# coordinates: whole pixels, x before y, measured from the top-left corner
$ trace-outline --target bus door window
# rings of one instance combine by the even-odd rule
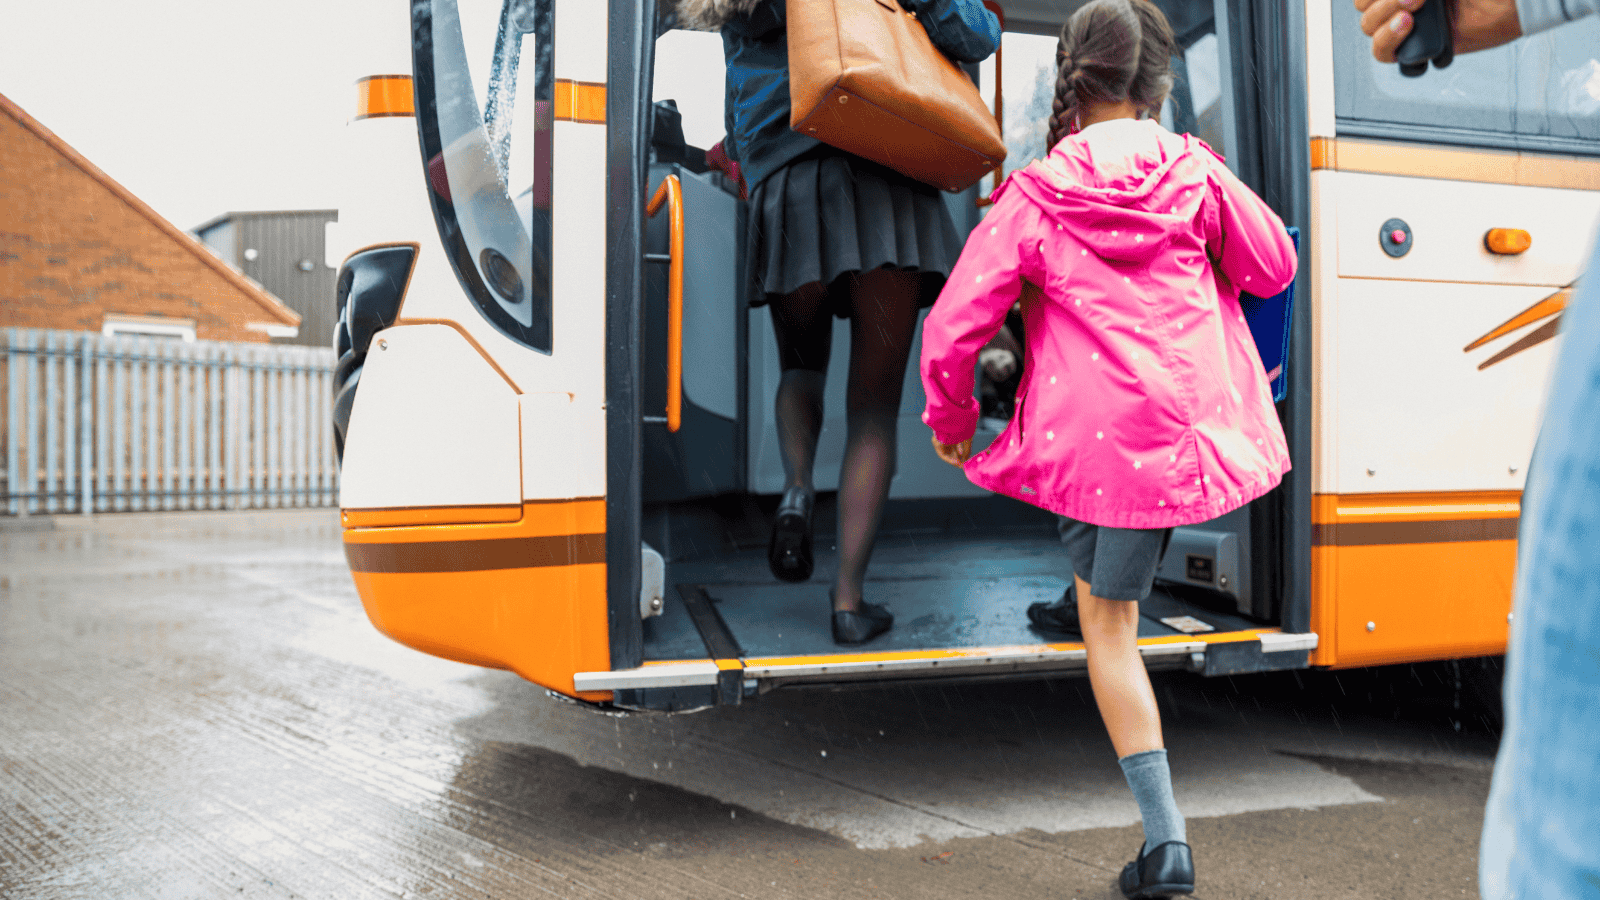
[[[1207,32],[1195,38],[1192,43],[1183,47],[1181,55],[1174,60],[1174,86],[1162,112],[1162,123],[1175,132],[1191,134],[1206,142],[1216,153],[1226,158],[1233,142],[1225,113],[1220,44],[1214,32]]]
[[[665,32],[656,40],[652,98],[655,104],[671,103],[676,111],[684,144],[693,150],[705,152],[724,139],[724,119],[725,71],[722,41],[718,33],[678,30]]]
[[[1156,0],[1172,24],[1181,50],[1173,65],[1174,87],[1159,121],[1174,133],[1190,133],[1206,141],[1216,152],[1225,156],[1231,143],[1225,114],[1220,46],[1214,26],[1213,0]],[[1044,145],[1053,108],[1057,74],[1055,62],[1057,35],[1008,32],[1005,37],[1005,55],[1002,76],[1006,102],[1003,132],[1008,154],[1004,166],[1005,175],[1043,157],[1048,149]],[[989,65],[983,71],[986,82],[993,77]]]
[[[1048,149],[1045,144],[1054,96],[1057,72],[1054,60],[1057,38],[1053,35],[1007,32],[1004,36],[1004,51],[1001,76],[1004,95],[1007,101],[1004,106],[1003,136],[1008,152],[1002,169],[1005,175],[1043,157]],[[992,96],[993,63],[981,64],[982,81],[981,90],[985,97]]]
[[[506,335],[536,350],[551,354],[554,346],[550,282],[552,141],[555,89],[553,74],[553,0],[506,0],[501,4],[457,6],[456,0],[418,0],[414,12],[418,112],[428,184],[441,237],[464,289],[482,314]]]
[[[1172,61],[1173,87],[1160,113],[1161,124],[1175,133],[1188,133],[1203,140],[1217,153],[1226,156],[1233,142],[1227,137],[1231,130],[1226,123],[1221,60],[1221,46],[1216,33],[1214,0],[1154,0],[1170,21],[1179,51]]]

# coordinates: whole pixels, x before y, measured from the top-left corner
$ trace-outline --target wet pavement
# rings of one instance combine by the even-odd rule
[[[367,624],[345,568],[334,511],[134,515],[0,522],[0,898],[408,897],[751,898],[1119,897],[1111,880],[1140,842],[1137,816],[1083,681],[772,693],[742,707],[681,716],[608,717],[555,699],[515,676],[436,660],[387,641]],[[1474,897],[1476,850],[1495,737],[1450,666],[1208,680],[1181,673],[1156,678],[1176,780],[1200,871],[1200,898]]]

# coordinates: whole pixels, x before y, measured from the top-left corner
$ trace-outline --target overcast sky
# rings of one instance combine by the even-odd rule
[[[275,0],[243,4],[234,0],[157,0],[141,3],[107,0],[9,0],[0,32],[0,91],[179,227],[190,228],[224,211],[330,207],[336,206],[332,148],[354,107],[353,74],[345,70],[340,50],[353,28],[351,5],[334,0]]]
[[[350,37],[360,34],[360,3],[337,0],[276,0],[248,3],[233,0],[8,0],[0,41],[0,91],[177,226],[188,229],[227,211],[337,207],[338,141],[354,106],[353,80],[360,75],[348,63]],[[678,98],[690,142],[704,147],[721,137],[721,49],[715,34],[675,34],[660,46],[657,95]],[[1015,68],[1025,85],[1032,78],[1030,53],[1018,52],[1007,58],[1008,86]],[[1027,41],[1007,41],[1020,52]]]

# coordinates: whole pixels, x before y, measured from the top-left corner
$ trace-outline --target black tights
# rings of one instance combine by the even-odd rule
[[[924,281],[920,274],[881,269],[845,276],[851,322],[851,352],[847,393],[847,439],[839,481],[838,504],[839,568],[835,583],[834,609],[854,610],[859,607],[865,574],[895,467],[897,419],[910,348],[914,339]],[[812,491],[812,472],[823,419],[825,376],[831,345],[833,318],[824,285],[812,282],[770,304],[783,372],[774,405],[787,488],[798,486]]]

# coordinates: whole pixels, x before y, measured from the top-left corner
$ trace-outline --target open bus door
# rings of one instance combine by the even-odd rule
[[[575,674],[576,689],[611,692],[618,707],[682,710],[736,702],[774,687],[909,679],[1018,677],[1083,670],[1083,645],[1033,633],[1021,613],[1029,602],[1059,597],[1068,580],[1050,517],[1015,502],[984,495],[917,441],[923,397],[913,371],[907,374],[897,474],[868,585],[872,599],[896,611],[897,628],[865,648],[839,649],[828,636],[824,585],[775,583],[764,559],[766,516],[782,483],[769,406],[778,376],[768,315],[742,302],[742,208],[730,183],[703,165],[704,151],[651,127],[659,121],[649,78],[657,70],[649,9],[612,18],[609,139],[612,170],[609,245],[620,250],[609,259],[612,342],[609,392],[611,473],[610,519],[640,522],[638,538],[663,553],[660,613],[634,617],[640,594],[619,580],[610,587],[613,667]],[[1308,593],[1305,554],[1292,558],[1294,509],[1309,507],[1308,479],[1220,522],[1179,532],[1156,593],[1142,605],[1141,650],[1152,668],[1183,668],[1215,675],[1306,666],[1317,637],[1306,632]],[[1294,158],[1270,158],[1284,147],[1305,146],[1305,136],[1254,128],[1254,161],[1282,179],[1278,206],[1305,209],[1306,171]],[[838,328],[817,470],[818,490],[829,491],[842,441],[845,327]],[[1006,10],[1020,25],[1059,29],[1058,13],[1019,2]],[[965,230],[979,220],[974,190],[948,198]],[[1234,125],[1294,115],[1295,108],[1230,110]],[[1186,83],[1180,85],[1185,111],[1219,117],[1223,97],[1215,93],[1199,111]],[[1194,38],[1215,32],[1210,0],[1187,19]],[[643,198],[678,208],[667,216],[646,217]],[[1212,69],[1228,69],[1214,40],[1203,47]],[[999,433],[998,422],[979,432],[976,450]],[[1286,47],[1270,65],[1291,67],[1296,60]],[[826,543],[826,507],[818,517],[819,545]],[[1301,378],[1299,406],[1310,397]],[[624,350],[641,335],[638,353]],[[1234,80],[1260,77],[1256,68]],[[1288,102],[1281,96],[1251,103]]]
[[[342,214],[356,247],[341,277],[347,383],[342,492],[346,554],[369,618],[388,636],[434,655],[511,670],[561,695],[627,709],[685,710],[736,703],[775,686],[1038,676],[1083,671],[1085,648],[1029,630],[1025,605],[1059,596],[1071,575],[1047,514],[979,491],[928,451],[919,416],[924,401],[914,371],[907,373],[898,470],[866,589],[896,613],[897,628],[863,649],[831,644],[824,583],[776,583],[765,568],[766,519],[780,484],[769,409],[776,370],[767,316],[741,300],[742,204],[686,147],[665,154],[652,131],[656,4],[575,0],[416,0],[403,27],[405,59],[373,65],[412,71],[414,118],[375,115],[352,123],[385,197],[409,198]],[[1311,632],[1309,315],[1297,315],[1290,345],[1288,394],[1281,408],[1296,469],[1277,492],[1222,520],[1179,532],[1155,594],[1141,606],[1140,647],[1148,665],[1215,675],[1307,666],[1319,636]],[[1303,10],[1253,0],[1162,0],[1191,36],[1189,69],[1220,73],[1206,96],[1180,81],[1173,112],[1213,126],[1238,171],[1293,225],[1309,225]],[[1008,5],[1010,28],[1053,33],[1061,22],[1053,3],[1017,1]],[[829,421],[818,456],[819,489],[835,469],[842,421]],[[980,218],[976,191],[946,198],[966,228]],[[830,374],[829,412],[842,414],[843,369]],[[826,502],[818,516],[819,571],[828,571]]]

